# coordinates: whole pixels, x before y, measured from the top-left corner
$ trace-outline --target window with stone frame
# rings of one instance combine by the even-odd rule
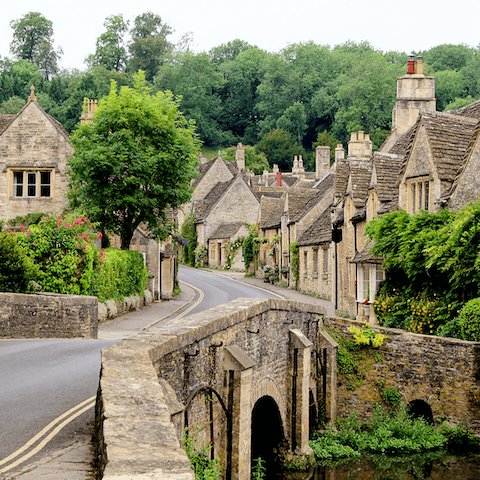
[[[326,248],[324,248],[323,251],[323,272],[324,274],[328,274],[329,270],[329,250]]]
[[[304,274],[307,275],[308,273],[308,252],[306,249],[304,252]]]
[[[318,259],[319,261],[318,254],[318,248],[314,248],[313,251],[313,258],[314,256],[313,266],[314,274],[318,274]]]
[[[357,269],[357,302],[362,303],[368,302],[369,303],[373,303],[377,292],[381,282],[385,280],[385,271],[377,264],[358,264]]]
[[[408,203],[407,210],[410,214],[414,214],[419,212],[422,210],[429,210],[430,202],[430,181],[428,177],[420,177],[407,180],[408,198]]]
[[[13,178],[13,197],[44,198],[52,197],[52,170],[32,170],[12,170]]]

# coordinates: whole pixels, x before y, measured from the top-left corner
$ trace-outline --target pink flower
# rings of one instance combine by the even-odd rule
[[[25,230],[25,226],[23,224],[22,226],[21,224],[20,229]]]
[[[29,238],[30,236],[30,232],[28,231],[26,235],[26,238]]]

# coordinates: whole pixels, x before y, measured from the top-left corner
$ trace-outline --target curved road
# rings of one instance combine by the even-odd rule
[[[101,350],[119,340],[0,340],[0,478],[19,469],[27,460],[30,464],[38,456],[64,448],[74,442],[77,434],[87,431],[86,426],[94,417],[93,403],[98,385]],[[180,266],[179,279],[203,291],[203,300],[188,313],[193,314],[240,297],[259,298],[279,298],[274,293],[245,284],[217,273]],[[10,469],[15,462],[46,438],[50,432],[52,439],[39,452]],[[131,321],[132,317],[138,317],[140,331],[145,325],[141,324],[142,310],[125,315],[125,321]],[[36,441],[22,452],[18,451],[32,439]],[[159,322],[162,315],[161,303],[158,309]],[[64,419],[57,418],[68,412]],[[59,428],[63,422],[67,423],[63,428]]]

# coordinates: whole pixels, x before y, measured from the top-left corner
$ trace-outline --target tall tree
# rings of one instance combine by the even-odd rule
[[[102,66],[109,70],[120,72],[124,70],[127,63],[127,51],[125,45],[124,36],[128,30],[129,21],[125,22],[122,15],[111,15],[105,19],[104,26],[107,30],[97,38],[95,54],[90,55],[86,58],[86,62],[90,67],[97,66]]]
[[[277,128],[265,134],[261,141],[255,147],[256,151],[264,153],[267,158],[270,165],[278,164],[280,170],[286,171],[291,170],[294,156],[299,155],[304,155],[305,153],[304,149],[293,140],[289,132]]]
[[[63,53],[62,49],[55,50],[53,46],[53,24],[38,12],[29,12],[20,19],[11,21],[10,24],[13,30],[13,40],[10,46],[10,52],[19,59],[23,59],[38,65],[46,80],[59,71],[58,61]]]
[[[113,81],[109,95],[100,101],[91,123],[81,125],[70,138],[75,151],[70,161],[70,199],[73,207],[81,207],[94,222],[100,222],[104,231],[117,234],[121,237],[121,249],[128,249],[135,230],[142,222],[154,238],[164,239],[170,232],[165,213],[167,209],[177,207],[189,201],[191,196],[190,181],[194,176],[194,169],[199,155],[199,142],[196,137],[193,123],[186,121],[179,109],[179,103],[170,92],[152,95],[142,71],[134,77],[134,88],[123,86],[118,93],[117,86]]]
[[[172,47],[167,38],[173,31],[170,26],[162,21],[161,17],[151,12],[147,12],[135,18],[133,28],[131,29],[132,41],[128,46],[131,57],[129,61],[128,69],[135,72],[140,69],[144,71],[147,80],[152,81],[154,76],[158,69],[163,63],[166,55]]]

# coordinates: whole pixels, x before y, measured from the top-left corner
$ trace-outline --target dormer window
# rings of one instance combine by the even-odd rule
[[[409,192],[408,211],[409,213],[414,214],[419,212],[422,210],[429,210],[429,206],[430,184],[429,180],[424,178],[415,178],[417,179],[412,179],[407,182]]]

